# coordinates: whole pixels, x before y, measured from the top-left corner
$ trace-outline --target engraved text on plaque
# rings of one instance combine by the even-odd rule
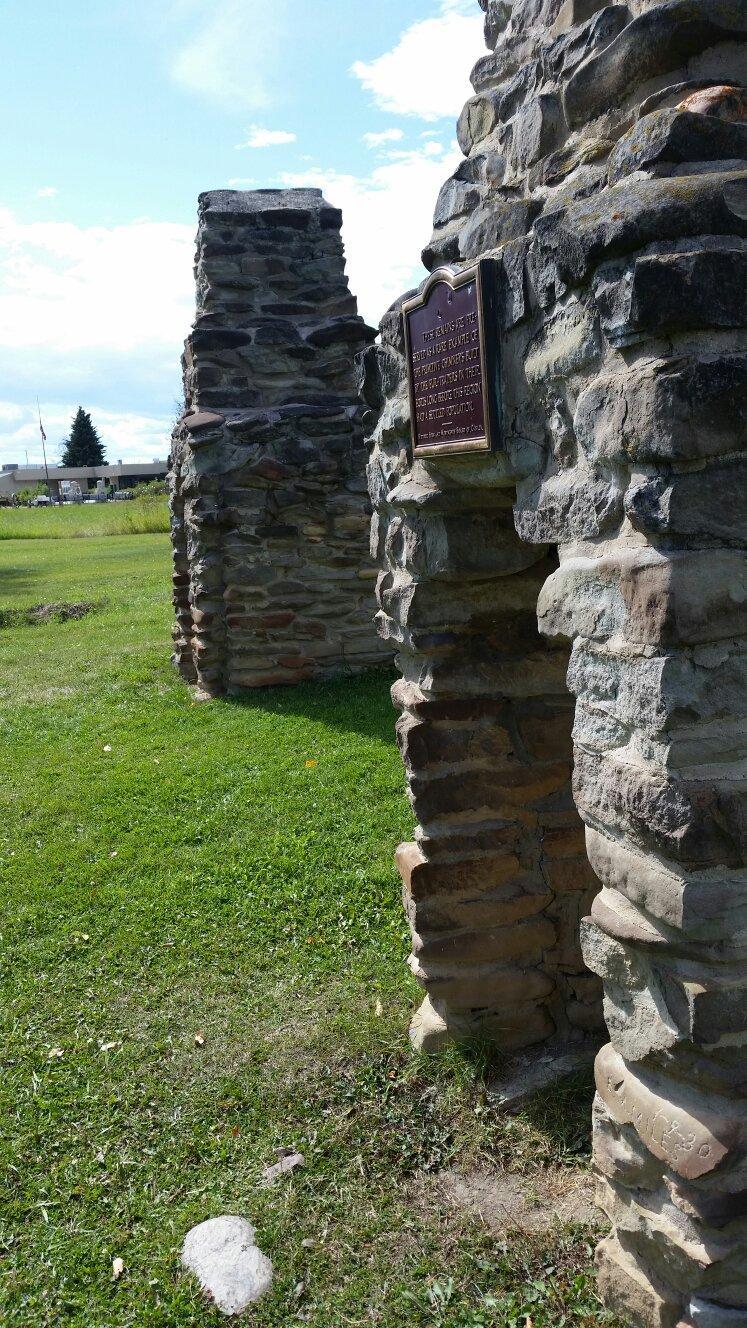
[[[494,391],[495,362],[488,349],[492,302],[489,298],[487,264],[456,273],[444,268],[433,273],[418,296],[406,301],[403,307],[407,348],[413,445],[417,455],[489,449],[495,428]]]

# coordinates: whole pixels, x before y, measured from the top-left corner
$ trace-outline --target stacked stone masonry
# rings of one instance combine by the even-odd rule
[[[600,1294],[624,1319],[647,1328],[732,1328],[747,1323],[747,886],[744,843],[745,687],[745,443],[747,439],[747,7],[742,0],[676,0],[606,5],[580,0],[483,0],[488,50],[472,71],[474,90],[457,127],[464,159],[441,191],[424,260],[430,269],[491,256],[499,266],[502,447],[490,455],[412,460],[399,301],[383,319],[381,344],[364,355],[363,379],[371,436],[370,479],[381,632],[398,650],[400,737],[419,831],[398,853],[413,936],[413,967],[429,993],[415,1032],[424,1043],[483,1027],[508,1048],[595,1025],[595,978],[580,974],[575,937],[578,914],[587,968],[602,981],[609,1040],[597,1057],[593,1146],[600,1201],[613,1226],[598,1252]],[[565,668],[575,701],[573,789],[593,876],[581,859],[580,826],[571,813],[568,779],[571,720],[564,697]]]
[[[386,659],[388,651],[373,628],[375,571],[366,546],[370,508],[365,482],[365,453],[353,358],[374,336],[359,316],[345,276],[339,211],[329,206],[317,190],[216,192],[200,196],[196,262],[197,315],[183,358],[186,409],[172,437],[171,501],[174,560],[175,659],[184,676],[206,696],[357,671]]]

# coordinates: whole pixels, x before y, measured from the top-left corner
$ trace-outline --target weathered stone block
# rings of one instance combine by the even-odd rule
[[[703,235],[744,237],[747,233],[747,181],[741,172],[726,172],[717,174],[659,180],[639,179],[626,181],[592,197],[541,215],[534,224],[537,243],[532,259],[535,280],[543,290],[549,281],[574,286],[589,278],[594,268],[603,261],[622,257],[655,242],[683,239]]]
[[[677,68],[706,46],[736,39],[746,29],[743,7],[735,0],[671,0],[665,4],[656,4],[640,13],[606,49],[590,58],[571,78],[565,90],[564,102],[569,122],[574,125],[600,114],[647,80]]]
[[[479,205],[481,196],[480,190],[470,183],[452,178],[445,183],[440,192],[437,200],[433,218],[435,226],[442,226],[456,218],[470,213]]]
[[[651,536],[670,535],[681,537],[707,538],[743,544],[745,536],[745,512],[747,508],[747,468],[742,457],[738,456],[703,468],[674,476],[657,475],[634,479],[626,492],[624,503],[626,513],[635,527]]]
[[[533,1003],[541,1001],[552,992],[554,985],[552,978],[535,967],[524,968],[498,964],[483,964],[461,969],[431,961],[425,968],[420,961],[413,958],[410,964],[414,977],[427,989],[432,1000],[459,1010],[480,1010],[499,1008],[507,1010],[524,1008],[529,1012]],[[543,1011],[539,1019],[547,1031],[552,1031],[552,1021],[547,1029],[546,1015]],[[528,1044],[535,1040],[532,1034],[528,1039]]]
[[[563,124],[563,116],[559,98],[553,93],[542,93],[522,105],[513,122],[513,137],[512,154],[518,172],[526,171],[528,167],[553,150],[559,138]]]
[[[474,211],[460,236],[459,255],[466,260],[471,260],[510,241],[526,236],[538,209],[532,202],[521,199],[507,199],[502,206]]]
[[[691,161],[736,160],[747,157],[747,126],[723,120],[712,115],[674,108],[653,113],[640,119],[632,130],[621,138],[610,157],[609,168],[609,182],[614,184],[627,175],[642,168],[651,167],[661,162],[678,163]]]
[[[652,255],[636,259],[632,268],[617,279],[609,279],[603,269],[598,273],[595,285],[595,297],[605,335],[613,345],[618,346],[658,333],[707,327],[720,328],[736,328],[742,324],[747,296],[747,251],[734,247]]]
[[[406,717],[397,722],[397,736],[401,753],[408,769],[422,773],[433,767],[442,770],[449,764],[462,763],[496,764],[503,766],[520,760],[506,730],[492,722],[482,724],[473,722],[457,727],[453,721],[442,723]]]
[[[744,559],[738,551],[714,549],[665,555],[648,549],[625,551],[607,558],[568,558],[546,583],[538,600],[538,618],[543,631],[550,635],[581,636],[602,642],[619,632],[629,643],[643,645],[693,644],[733,637],[745,631],[746,604]]]
[[[653,360],[632,368],[625,376],[599,376],[579,397],[574,422],[575,434],[590,461],[636,461],[647,464],[695,460],[727,453],[747,445],[747,356],[710,353],[698,360],[685,356],[670,360]]]
[[[463,153],[468,156],[475,146],[488,137],[498,124],[500,107],[500,96],[493,92],[486,92],[471,98],[464,107],[457,123],[457,140]]]
[[[632,1124],[650,1152],[684,1179],[695,1179],[714,1171],[733,1155],[744,1138],[746,1119],[729,1101],[702,1094],[686,1084],[660,1081],[650,1075],[647,1080],[633,1072],[620,1055],[608,1045],[599,1053],[595,1065],[597,1091],[613,1118],[621,1124]]]
[[[506,851],[472,858],[461,857],[453,861],[429,860],[417,843],[404,843],[398,847],[395,858],[407,892],[416,900],[455,893],[490,893],[504,885],[520,874],[521,866],[517,855],[508,850],[511,841],[519,848],[520,832],[516,829],[509,832]]]
[[[614,478],[595,475],[576,468],[542,479],[538,484],[535,479],[517,484],[517,503],[515,511],[516,528],[521,538],[531,543],[556,541],[562,537],[581,538],[595,538],[619,523],[622,510],[622,496]]]
[[[721,865],[737,868],[743,860],[745,791],[743,786],[726,779],[713,782],[670,780],[607,756],[603,758],[577,750],[574,771],[574,793],[581,816],[593,825],[601,823],[623,832],[639,845],[696,868]]]
[[[598,1290],[603,1302],[610,1310],[628,1317],[631,1324],[641,1328],[677,1328],[683,1299],[657,1275],[649,1265],[637,1263],[614,1236],[604,1239],[597,1248],[596,1257]]]
[[[619,842],[587,826],[586,839],[591,866],[602,883],[621,892],[655,919],[695,937],[702,934],[706,939],[714,935],[735,933],[742,930],[747,912],[747,881],[741,872],[683,871],[673,863],[656,861],[628,842]]]

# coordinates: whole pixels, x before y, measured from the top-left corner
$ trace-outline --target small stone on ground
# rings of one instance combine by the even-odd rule
[[[263,1169],[263,1184],[270,1187],[283,1175],[305,1165],[304,1155],[292,1149],[278,1148],[279,1162],[269,1165]]]
[[[239,1314],[268,1290],[273,1279],[273,1265],[254,1243],[255,1231],[249,1222],[238,1216],[221,1216],[206,1221],[193,1228],[185,1238],[182,1254],[182,1263],[197,1277],[204,1292],[209,1295],[219,1310],[227,1315]]]

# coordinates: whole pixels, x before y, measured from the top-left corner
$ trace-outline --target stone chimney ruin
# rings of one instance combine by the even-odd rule
[[[412,1028],[418,1046],[483,1034],[510,1053],[575,1045],[606,1019],[608,1040],[595,1059],[594,1158],[600,1201],[613,1229],[598,1249],[599,1289],[605,1303],[639,1328],[733,1328],[747,1321],[747,879],[745,875],[745,583],[747,395],[747,8],[742,0],[640,0],[608,5],[589,0],[482,0],[488,49],[472,70],[473,93],[458,122],[463,159],[441,191],[424,260],[433,277],[386,313],[379,345],[365,352],[363,391],[369,406],[380,631],[397,651],[398,732],[418,831],[397,853],[412,933],[412,966],[427,995]]]
[[[326,203],[319,190],[213,191],[200,196],[196,259],[197,313],[183,356],[185,411],[174,429],[170,481],[174,564],[175,660],[184,677],[207,696],[354,673],[388,658],[388,649],[377,637],[373,622],[375,569],[368,552],[369,505],[365,480],[365,453],[353,358],[375,335],[359,316],[345,276],[340,212]]]

